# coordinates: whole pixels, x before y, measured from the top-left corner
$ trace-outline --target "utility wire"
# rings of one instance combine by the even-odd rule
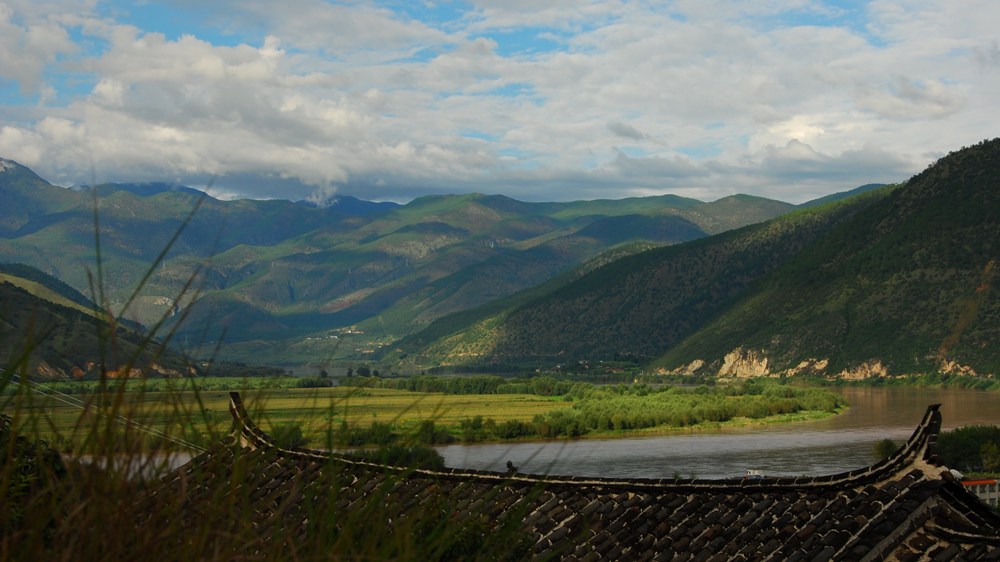
[[[201,453],[206,452],[207,449],[190,442],[134,420],[123,415],[110,412],[102,408],[90,405],[75,397],[32,380],[21,378],[18,374],[10,373],[10,377],[27,384],[29,388],[40,394],[51,397],[65,404],[85,410],[90,408],[97,413],[127,426],[131,425],[141,431],[186,447]],[[4,371],[0,370],[0,376],[8,374]],[[47,392],[38,389],[43,389]]]

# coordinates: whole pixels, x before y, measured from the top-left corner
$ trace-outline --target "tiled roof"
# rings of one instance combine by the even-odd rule
[[[910,439],[889,459],[859,470],[819,477],[706,480],[692,479],[616,479],[499,473],[456,469],[420,470],[378,465],[323,451],[281,448],[253,423],[235,392],[230,407],[236,423],[234,436],[166,476],[139,504],[147,519],[180,517],[194,525],[208,514],[231,511],[244,532],[249,526],[259,545],[275,540],[330,541],[330,536],[383,534],[386,540],[399,533],[451,531],[460,543],[463,530],[474,530],[473,547],[503,549],[506,559],[637,560],[1000,560],[1000,519],[937,463],[933,448],[941,421],[937,405],[930,407]],[[165,516],[166,499],[184,496],[183,513]]]

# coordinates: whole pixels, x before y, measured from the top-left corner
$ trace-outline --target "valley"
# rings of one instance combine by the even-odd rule
[[[1000,561],[1000,139],[995,122],[1000,106],[1000,2],[860,1],[755,2],[306,0],[302,2],[0,1],[0,560],[535,562],[807,560]]]
[[[955,151],[903,184],[865,186],[797,206],[740,194],[709,203],[673,196],[535,204],[480,194],[420,197],[404,205],[340,198],[323,207],[292,201],[217,200],[191,188],[161,184],[106,184],[86,189],[60,189],[8,160],[0,179],[5,199],[0,259],[18,266],[36,293],[57,294],[139,332],[138,341],[168,341],[166,348],[209,364],[262,365],[281,371],[312,372],[368,364],[387,374],[413,375],[432,370],[503,372],[572,372],[606,364],[629,370],[679,376],[731,378],[805,376],[859,380],[936,373],[990,380],[998,373],[1000,317],[995,291],[1000,226],[997,218],[1000,139]],[[101,263],[82,241],[98,225]],[[73,370],[47,362],[55,379]]]
[[[96,279],[107,308],[119,318],[171,330],[175,344],[196,357],[218,352],[225,359],[289,366],[371,356],[375,351],[443,316],[469,310],[558,278],[578,275],[620,257],[654,247],[677,244],[778,216],[795,206],[758,197],[736,196],[709,203],[673,196],[552,203],[526,203],[497,195],[424,196],[404,205],[338,197],[325,206],[289,201],[217,200],[191,188],[166,184],[106,184],[74,190],[53,186],[24,167],[7,160],[0,178],[0,193],[9,204],[0,212],[0,261],[31,266],[89,295]],[[97,269],[94,228],[100,226],[101,269]]]

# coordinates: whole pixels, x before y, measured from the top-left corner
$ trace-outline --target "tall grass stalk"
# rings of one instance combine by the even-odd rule
[[[337,486],[343,475],[341,466],[332,460],[319,482],[302,481],[316,491],[308,505],[280,504],[276,517],[289,510],[305,510],[308,529],[275,526],[264,532],[254,524],[251,498],[234,496],[227,485],[205,491],[200,511],[191,511],[187,497],[194,489],[152,495],[172,467],[170,450],[195,455],[221,442],[232,430],[228,418],[207,410],[202,391],[187,378],[159,393],[155,402],[144,400],[148,392],[143,378],[111,378],[111,370],[128,373],[156,359],[181,323],[165,331],[169,310],[150,327],[137,350],[123,358],[116,338],[119,324],[201,205],[200,199],[152,263],[117,313],[113,313],[105,286],[99,205],[95,189],[93,221],[96,267],[87,273],[99,327],[99,385],[94,393],[68,395],[32,380],[28,359],[46,331],[28,331],[21,349],[0,375],[0,548],[0,560],[330,560],[509,558],[503,535],[486,536],[482,526],[452,526],[441,516],[449,511],[448,497],[397,519],[391,533],[377,533],[400,509],[381,501],[399,478],[386,478],[374,500],[348,512],[338,510]],[[78,405],[81,413],[69,430],[63,428],[45,407],[52,400]],[[244,389],[248,410],[267,427],[265,390]],[[173,302],[195,301],[200,293],[197,268],[186,281]],[[325,446],[334,447],[339,428],[332,423],[334,411],[345,404],[315,404],[328,410]],[[228,473],[233,484],[248,476],[249,467],[237,450]],[[189,474],[192,484],[206,475]]]

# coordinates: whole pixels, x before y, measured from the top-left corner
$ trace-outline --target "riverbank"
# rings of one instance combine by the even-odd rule
[[[281,441],[318,448],[376,446],[397,442],[444,444],[452,442],[504,442],[575,438],[597,438],[663,435],[819,419],[836,414],[846,404],[832,392],[773,384],[753,384],[740,387],[652,388],[642,385],[597,386],[572,382],[555,395],[559,387],[542,380],[533,383],[548,394],[460,394],[363,387],[269,388],[260,386],[244,391],[244,402],[258,424]],[[20,394],[9,398],[4,409],[12,412],[19,426],[61,449],[79,451],[98,444],[102,450],[168,450],[191,445],[205,446],[222,438],[229,431],[228,392],[184,390],[150,392],[143,388],[112,394]]]
[[[620,478],[671,478],[679,474],[684,477],[725,478],[742,475],[750,468],[775,476],[819,476],[861,468],[874,462],[874,445],[887,437],[900,444],[910,437],[930,404],[940,404],[944,431],[968,425],[1000,425],[1000,397],[995,393],[956,389],[897,387],[843,387],[838,390],[851,406],[838,414],[810,420],[723,426],[718,429],[705,426],[697,431],[673,431],[660,434],[615,435],[567,440],[480,444],[455,444],[437,447],[448,467],[498,471],[503,471],[508,459],[526,473],[543,473],[573,476],[596,476]]]
[[[504,471],[506,460],[511,460],[522,472],[630,478],[658,478],[693,475],[704,478],[723,478],[743,474],[748,469],[759,469],[770,475],[824,475],[871,465],[874,443],[887,438],[901,443],[908,438],[930,404],[941,404],[944,431],[967,425],[1000,425],[997,393],[955,389],[903,387],[852,387],[836,389],[850,406],[837,414],[800,418],[788,416],[746,422],[742,420],[659,431],[655,429],[609,432],[603,436],[594,434],[575,439],[535,439],[435,445],[449,467]],[[219,424],[219,440],[229,432],[228,394],[220,394],[226,401],[203,395],[202,399],[225,424]],[[259,410],[253,417],[266,431],[271,427]],[[310,447],[325,448],[323,439],[308,442]],[[180,463],[189,457],[168,453]]]
[[[648,437],[678,435],[711,432],[724,432],[728,430],[740,430],[788,424],[818,421],[823,420],[846,413],[850,407],[844,406],[834,411],[806,411],[786,414],[782,414],[756,419],[743,417],[720,422],[705,422],[691,426],[683,427],[655,427],[638,430],[627,430],[590,433],[579,438],[583,439],[602,439]]]

